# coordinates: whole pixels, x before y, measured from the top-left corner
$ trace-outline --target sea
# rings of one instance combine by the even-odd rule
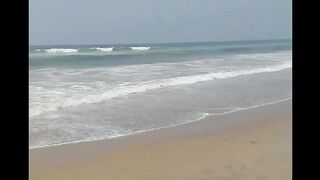
[[[105,139],[110,139],[144,132],[162,128],[167,128],[201,120],[207,117],[221,115],[240,110],[290,99],[292,95],[292,40],[259,40],[255,41],[241,41],[153,44],[122,44],[29,46],[29,149]]]

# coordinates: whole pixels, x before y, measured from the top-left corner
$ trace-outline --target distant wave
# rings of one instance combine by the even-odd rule
[[[57,48],[52,48],[50,49],[46,49],[43,51],[50,53],[73,53],[78,52],[78,49],[71,49]]]
[[[97,49],[95,50],[100,51],[109,52],[114,50],[114,47],[103,48],[99,47],[95,47],[93,48],[89,48],[92,49]]]
[[[149,50],[151,48],[149,47],[129,47],[133,50]]]
[[[193,75],[182,76],[173,78],[152,80],[152,81],[137,82],[126,84],[122,84],[101,94],[86,95],[85,97],[73,99],[75,98],[66,99],[62,102],[52,104],[48,106],[39,106],[36,108],[31,108],[29,114],[31,116],[39,115],[43,112],[54,111],[64,107],[78,106],[84,104],[95,103],[110,99],[135,93],[141,93],[150,90],[160,89],[160,88],[176,86],[181,85],[186,85],[218,79],[225,79],[244,75],[248,75],[267,72],[273,72],[278,71],[292,67],[292,63],[291,62],[278,65],[267,67],[251,69],[247,70],[229,71],[217,72],[201,74]]]

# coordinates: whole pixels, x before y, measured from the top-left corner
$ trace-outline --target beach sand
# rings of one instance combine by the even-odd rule
[[[251,180],[287,180],[292,179],[292,115],[291,100],[278,103],[218,116],[210,116],[200,121],[165,129],[161,129],[111,140],[103,140],[29,150],[29,176],[31,180],[151,180]]]

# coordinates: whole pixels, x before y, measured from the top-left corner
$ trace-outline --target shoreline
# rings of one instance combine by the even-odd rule
[[[35,150],[36,149],[49,148],[58,146],[62,146],[71,144],[86,143],[100,141],[110,141],[137,135],[140,134],[148,133],[152,133],[152,131],[157,131],[162,129],[173,128],[183,125],[193,123],[204,120],[209,117],[214,116],[222,116],[226,114],[233,113],[240,111],[243,111],[257,108],[270,105],[292,100],[292,96],[285,98],[271,102],[265,103],[247,107],[239,108],[235,108],[232,110],[220,113],[216,113],[212,114],[208,113],[204,113],[204,115],[196,120],[181,123],[162,127],[151,129],[146,130],[142,130],[135,132],[123,135],[121,135],[113,137],[100,138],[87,140],[81,140],[69,142],[60,143],[47,145],[39,146],[29,147],[29,151]],[[222,108],[225,109],[230,109],[228,108]]]
[[[43,148],[29,149],[29,168],[30,179],[102,179],[186,179],[244,179],[248,180],[259,179],[291,179],[292,129],[292,110],[291,106],[292,98],[281,102],[233,112],[219,116],[209,116],[201,120],[173,127],[154,130],[129,136],[122,136],[123,138],[108,139]]]

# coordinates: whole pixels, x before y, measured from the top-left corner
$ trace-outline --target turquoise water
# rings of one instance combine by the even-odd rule
[[[291,50],[291,41],[287,40],[274,40],[272,41],[264,41],[224,42],[190,43],[162,44],[144,44],[130,45],[126,44],[120,45],[85,45],[35,46],[30,46],[30,68],[61,67],[63,68],[68,67],[74,68],[102,66],[113,66],[154,63],[167,62],[173,62],[188,61],[200,58],[210,58],[223,55],[242,53],[254,53],[269,52],[283,50]],[[70,49],[78,51],[76,52],[71,52],[67,53],[59,52],[45,52],[51,49]],[[129,48],[134,46],[139,47],[150,47],[149,50],[134,51]],[[113,51],[104,51],[95,49],[93,48],[108,48],[113,47]]]
[[[223,42],[156,44],[88,45],[30,46],[29,57],[29,146],[34,147],[111,138],[164,127],[168,127],[199,120],[207,116],[280,100],[291,96],[291,85],[292,47],[291,40],[270,40],[268,41],[245,41]]]

